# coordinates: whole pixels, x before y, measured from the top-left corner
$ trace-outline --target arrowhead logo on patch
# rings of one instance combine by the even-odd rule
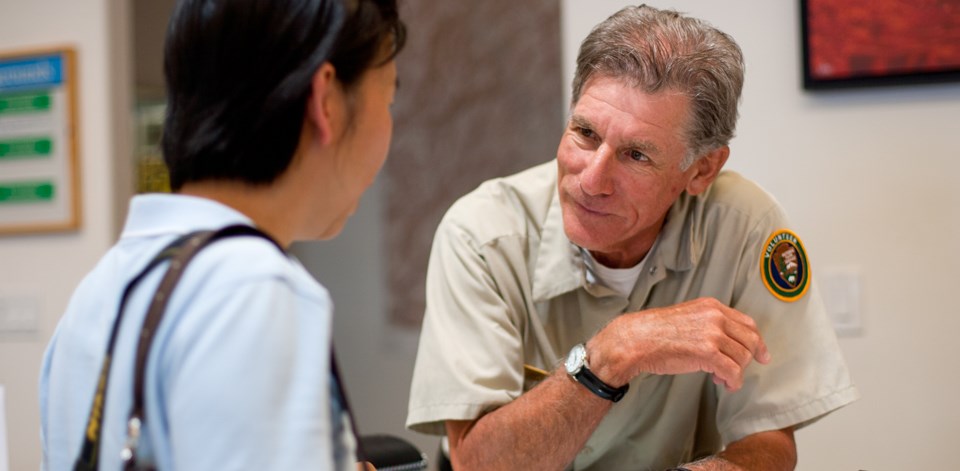
[[[773,233],[764,244],[760,259],[760,271],[764,284],[771,293],[779,299],[788,302],[793,302],[802,297],[809,286],[810,273],[808,260],[802,244],[797,235],[787,229],[781,229]]]

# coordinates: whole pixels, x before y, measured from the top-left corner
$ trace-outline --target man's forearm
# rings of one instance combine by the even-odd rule
[[[691,471],[737,471],[760,470],[787,471],[795,469],[797,458],[796,447],[792,429],[788,428],[782,430],[762,432],[748,436],[727,446],[725,450],[714,457],[709,458],[684,466]]]
[[[742,386],[744,369],[755,360],[765,364],[771,359],[752,319],[712,298],[701,298],[677,305],[625,314],[617,317],[587,342],[590,369],[605,383],[620,387],[640,373],[668,375],[705,371],[733,392]],[[558,370],[537,387],[504,406],[473,421],[447,421],[447,431],[451,446],[451,457],[457,471],[511,469],[529,469],[562,470],[573,460],[611,407],[612,403],[595,395],[568,376],[564,370]],[[728,460],[740,459],[738,455],[720,456]]]
[[[551,470],[562,470],[573,460],[610,408],[612,403],[598,397],[573,380],[564,371],[557,371],[536,387],[510,403],[471,422],[448,422],[448,434],[451,445],[451,458],[457,471],[534,469]]]

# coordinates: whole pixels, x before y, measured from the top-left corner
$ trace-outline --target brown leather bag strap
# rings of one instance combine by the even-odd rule
[[[189,234],[176,239],[161,250],[125,287],[120,300],[111,330],[96,387],[93,402],[84,432],[84,438],[79,455],[74,464],[74,471],[94,471],[98,470],[99,455],[102,431],[102,422],[107,396],[107,387],[114,349],[124,314],[126,304],[134,289],[156,266],[173,256],[176,250],[193,234]]]
[[[215,231],[202,231],[190,235],[182,246],[178,248],[149,306],[141,331],[137,349],[134,380],[134,400],[131,416],[135,415],[142,421],[145,415],[144,398],[146,367],[147,358],[156,332],[174,290],[189,263],[201,249],[218,240],[229,237],[242,235],[262,237],[275,245],[280,251],[285,253],[282,247],[266,234],[253,227],[244,225],[234,225]]]
[[[155,335],[177,284],[180,280],[187,266],[201,249],[212,243],[225,238],[237,236],[257,236],[272,242],[283,254],[285,249],[268,235],[253,227],[245,225],[233,225],[214,231],[199,231],[188,236],[184,243],[177,248],[150,304],[141,329],[134,366],[133,403],[128,420],[127,443],[123,451],[123,457],[126,469],[136,469],[136,453],[139,443],[140,429],[146,418],[145,397],[146,364]]]
[[[243,225],[233,225],[214,231],[198,231],[178,238],[168,245],[147,264],[124,288],[111,331],[97,383],[80,453],[74,464],[74,471],[94,471],[98,468],[103,419],[106,401],[107,384],[116,342],[127,301],[140,281],[161,263],[169,259],[179,260],[177,264],[172,263],[164,277],[158,290],[165,293],[160,297],[168,299],[186,264],[204,246],[220,238],[242,235],[251,235],[263,237],[278,247],[283,253],[283,248],[274,240],[254,227]],[[145,337],[142,331],[137,354],[134,387],[134,410],[138,412],[136,420],[128,420],[128,449],[131,441],[131,424],[136,423],[135,438],[139,439],[139,426],[142,420],[143,408],[143,373],[150,342],[162,316],[162,309],[168,304],[164,300],[158,312],[155,305],[157,298],[156,294],[144,322],[145,329],[149,323],[146,338],[147,346],[143,346]],[[134,448],[124,450],[127,470],[135,466]],[[174,266],[176,274],[169,273]]]

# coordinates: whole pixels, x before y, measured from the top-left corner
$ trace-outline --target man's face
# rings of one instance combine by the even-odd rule
[[[685,96],[667,91],[649,95],[620,80],[601,76],[589,79],[574,108],[558,149],[559,180],[558,186],[565,231],[570,241],[588,250],[603,264],[612,267],[629,267],[640,261],[654,242],[662,226],[668,209],[696,175],[697,164],[685,171],[681,171],[681,162],[687,150],[683,137],[690,102]]]

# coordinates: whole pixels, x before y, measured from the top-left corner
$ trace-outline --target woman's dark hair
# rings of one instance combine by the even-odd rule
[[[349,94],[366,70],[389,62],[402,49],[405,39],[405,28],[398,15],[396,0],[179,0],[168,26],[164,63],[168,97],[162,144],[164,157],[170,173],[171,187],[176,192],[186,183],[207,180],[237,180],[253,184],[270,184],[287,169],[299,142],[313,75],[324,62],[333,63],[337,79]],[[384,44],[391,46],[385,55]]]

